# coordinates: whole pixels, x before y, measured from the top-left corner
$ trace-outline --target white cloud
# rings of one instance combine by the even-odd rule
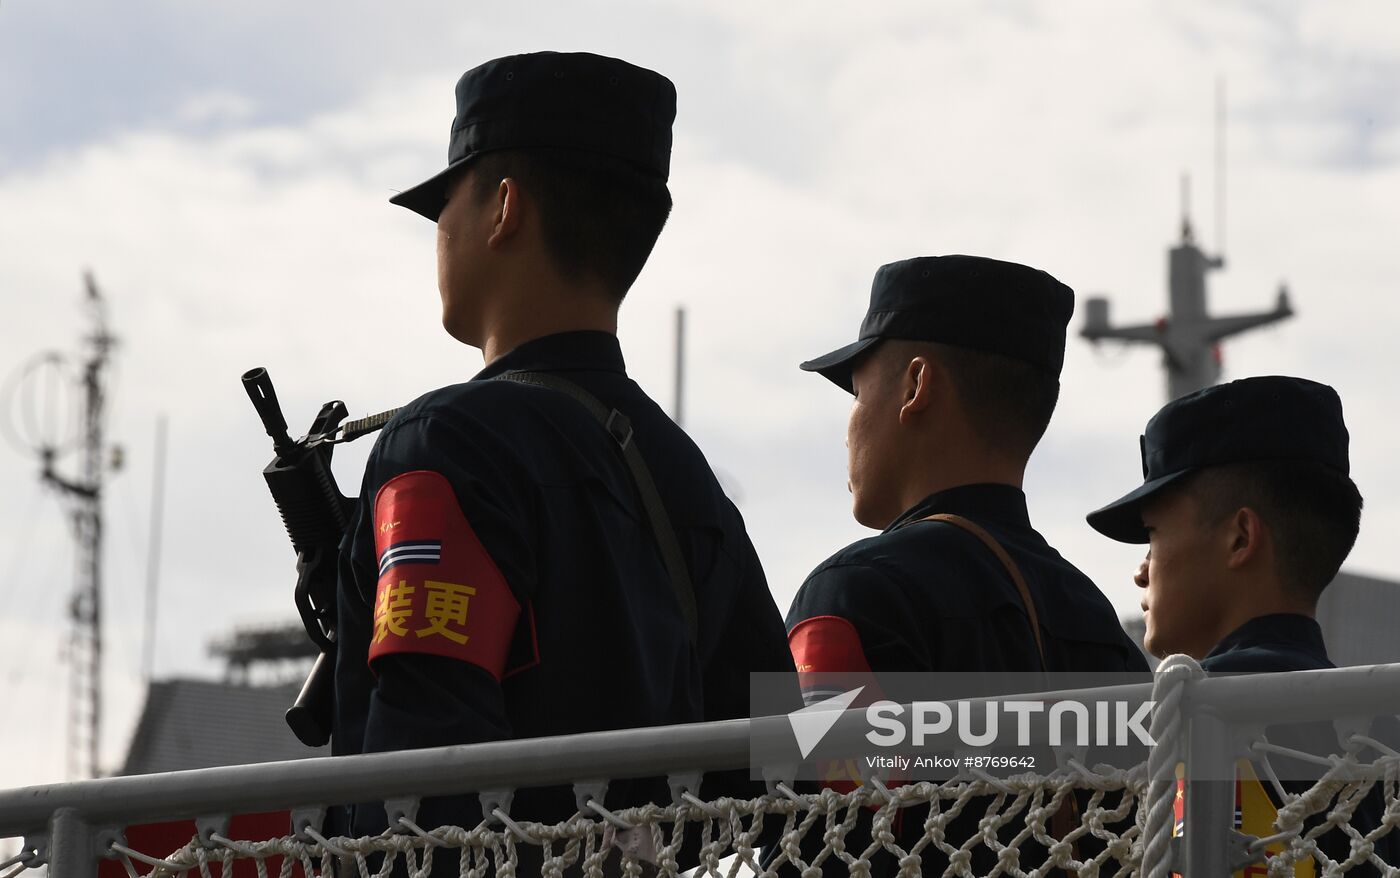
[[[1300,4],[1298,8],[1297,32],[1299,40],[1306,45],[1326,51],[1332,55],[1376,61],[1394,65],[1400,48],[1400,26],[1394,6],[1384,0],[1351,0],[1343,5],[1317,2]]]
[[[211,92],[192,97],[179,106],[175,115],[182,122],[189,125],[212,125],[222,123],[244,123],[254,116],[257,107],[256,102],[244,95],[232,92]]]

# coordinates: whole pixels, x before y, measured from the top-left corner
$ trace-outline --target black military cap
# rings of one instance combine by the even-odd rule
[[[852,393],[852,371],[857,357],[883,339],[922,340],[999,354],[1032,364],[1047,373],[1058,376],[1062,368],[1067,324],[1073,311],[1074,292],[1047,273],[1023,265],[975,256],[952,255],[937,257],[920,257],[884,265],[877,271],[872,286],[870,304],[856,341],[824,356],[802,363],[800,369],[817,372]]]
[[[1146,543],[1150,540],[1140,518],[1141,505],[1164,488],[1188,474],[1210,466],[1251,461],[1312,461],[1349,476],[1348,437],[1339,397],[1332,387],[1297,377],[1269,376],[1243,379],[1198,391],[1167,404],[1149,421],[1140,439],[1144,484],[1113,503],[1087,515],[1088,523],[1102,534],[1125,543]]]
[[[513,148],[560,148],[598,153],[623,159],[665,181],[668,177],[676,99],[674,85],[664,76],[619,60],[587,53],[539,52],[491,60],[464,73],[456,85],[456,114],[451,129],[447,167],[435,176],[389,199],[436,222],[440,213],[453,172],[484,152]]]

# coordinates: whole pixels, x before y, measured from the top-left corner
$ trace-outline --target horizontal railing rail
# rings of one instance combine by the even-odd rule
[[[501,741],[360,755],[309,759],[108,778],[0,791],[0,838],[42,829],[50,814],[63,807],[78,810],[88,822],[134,824],[207,814],[285,810],[289,808],[547,786],[599,778],[619,779],[743,768],[749,764],[750,719],[607,731],[555,737]]]
[[[605,731],[573,735],[341,757],[330,757],[80,781],[0,791],[0,837],[45,837],[75,826],[85,832],[185,818],[313,808],[357,802],[398,800],[666,775],[675,780],[709,772],[749,767],[753,735],[787,726],[787,718],[779,716],[684,725]],[[1247,726],[1400,713],[1400,664],[1190,680],[1180,693],[1183,716],[1208,716],[1211,722]],[[1016,699],[1055,700],[1150,697],[1154,684],[1146,684],[961,700],[976,704]],[[864,718],[864,709],[849,710],[836,726],[852,728]],[[86,874],[58,869],[53,861],[54,876]],[[780,765],[769,781],[787,780]]]

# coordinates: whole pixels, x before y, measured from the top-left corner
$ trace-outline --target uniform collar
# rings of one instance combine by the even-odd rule
[[[899,516],[884,532],[888,533],[916,520],[938,513],[954,513],[980,519],[989,519],[1028,528],[1030,525],[1025,496],[1022,490],[1012,485],[983,483],[959,486],[932,494]]]
[[[483,380],[494,378],[507,371],[598,371],[625,374],[625,364],[617,336],[607,332],[587,330],[566,332],[545,336],[525,342],[487,366],[472,379]]]
[[[1328,660],[1320,626],[1314,618],[1298,614],[1280,613],[1256,617],[1246,622],[1220,641],[1205,658],[1208,660],[1235,651],[1271,644],[1285,646],[1291,651],[1306,653],[1324,661]]]

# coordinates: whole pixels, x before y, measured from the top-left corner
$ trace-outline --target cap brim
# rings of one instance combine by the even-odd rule
[[[881,340],[878,336],[859,340],[823,356],[801,363],[799,369],[820,374],[848,392],[853,393],[853,383],[852,374],[856,358]]]
[[[1118,500],[1090,513],[1086,517],[1088,524],[1101,534],[1119,542],[1145,544],[1151,541],[1141,519],[1141,506],[1165,488],[1193,471],[1186,469],[1147,482]]]
[[[404,207],[436,223],[446,202],[448,188],[455,172],[477,155],[471,154],[451,164],[439,173],[420,183],[391,197],[389,203]]]

